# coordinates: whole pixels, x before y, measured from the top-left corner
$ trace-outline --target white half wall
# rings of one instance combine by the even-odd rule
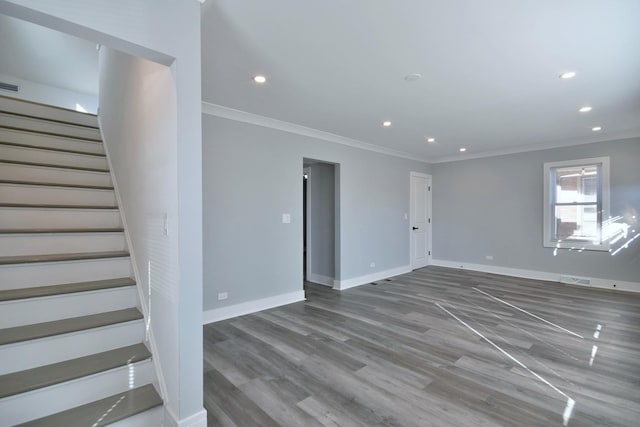
[[[173,227],[178,217],[176,148],[176,107],[175,84],[169,67],[103,47],[100,53],[100,120],[105,146],[110,163],[132,256],[133,267],[146,320],[150,326],[152,346],[162,388],[168,402],[177,401],[179,388],[178,367],[178,312],[174,309],[179,297],[178,233]]]

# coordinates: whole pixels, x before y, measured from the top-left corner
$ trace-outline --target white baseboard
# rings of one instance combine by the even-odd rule
[[[380,280],[395,276],[402,274],[408,273],[412,271],[410,265],[407,265],[387,270],[381,271],[366,275],[344,280],[334,280],[334,289],[343,290]]]
[[[621,281],[608,279],[579,276],[568,274],[554,273],[490,265],[478,264],[473,264],[459,261],[439,260],[434,259],[431,265],[453,268],[473,270],[483,272],[538,280],[542,280],[597,288],[640,293],[640,282]]]
[[[305,300],[304,289],[297,291],[242,303],[220,308],[203,311],[203,324],[207,324],[231,318],[256,312],[272,308]]]
[[[165,427],[207,427],[207,411],[204,409],[202,409],[198,412],[184,419],[179,420],[172,410],[167,406],[165,406]]]
[[[334,283],[334,278],[318,274],[313,273],[309,273],[307,277],[307,281],[314,283],[323,285],[331,287],[333,287]]]

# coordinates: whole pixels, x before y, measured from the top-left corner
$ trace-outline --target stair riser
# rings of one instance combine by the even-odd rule
[[[72,137],[100,140],[101,136],[99,130],[95,129],[36,119],[12,115],[4,113],[0,113],[0,126],[4,126],[40,132],[52,133]]]
[[[118,278],[131,276],[130,258],[112,258],[96,260],[36,263],[4,265],[0,266],[0,290],[17,289],[22,289],[35,286],[41,286]]]
[[[87,126],[98,127],[97,117],[89,114],[54,108],[48,106],[36,104],[15,99],[0,97],[0,110],[4,111],[8,111],[20,114],[67,122],[75,123]]]
[[[114,233],[76,233],[54,234],[0,234],[0,257],[8,256],[37,255],[67,253],[94,252],[122,251],[127,250],[126,240],[123,232],[116,232]]]
[[[103,144],[98,142],[92,142],[84,140],[80,140],[69,138],[60,137],[10,129],[0,128],[0,142],[4,142],[34,146],[77,151],[100,154],[105,153]]]
[[[55,296],[0,302],[0,328],[6,328],[57,320],[94,314],[100,312],[106,312],[135,307],[137,300],[137,289],[132,286],[98,291],[68,294]]]
[[[5,203],[31,203],[52,204],[98,206],[114,206],[117,204],[114,190],[88,189],[83,189],[64,187],[40,186],[5,184],[0,183],[0,199]]]
[[[164,423],[164,406],[159,406],[133,416],[111,424],[109,424],[109,427],[138,427],[142,426],[149,427],[159,427],[169,425]]]
[[[0,375],[52,364],[101,352],[139,343],[145,341],[145,326],[142,320],[128,322],[66,334],[18,343],[0,346],[0,358],[3,362],[0,366]]]
[[[85,210],[77,209],[51,209],[29,208],[4,208],[0,207],[0,222],[3,228],[10,229],[39,228],[105,228],[122,227],[119,210],[109,210],[89,209]]]
[[[36,419],[115,394],[136,387],[149,384],[153,381],[154,373],[152,362],[148,360],[76,380],[6,398],[0,400],[0,412],[3,416],[3,422],[12,425]]]
[[[112,186],[110,174],[105,172],[99,172],[79,171],[55,168],[8,164],[0,164],[0,180],[17,180],[35,182],[87,185]]]
[[[49,165],[78,167],[107,170],[107,163],[106,158],[88,155],[58,152],[32,148],[28,148],[0,145],[0,159],[25,162],[40,163]]]

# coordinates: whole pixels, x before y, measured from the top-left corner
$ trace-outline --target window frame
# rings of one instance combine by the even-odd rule
[[[604,222],[610,217],[609,208],[610,186],[609,175],[610,171],[609,156],[565,161],[547,162],[544,163],[544,186],[543,243],[543,247],[562,248],[579,250],[610,251],[610,245],[608,241],[602,241],[602,229]],[[555,200],[555,180],[552,180],[552,173],[559,168],[572,167],[584,167],[598,165],[600,169],[599,183],[597,193],[596,207],[599,205],[601,210],[597,224],[600,236],[600,243],[598,244],[589,241],[571,240],[559,241],[553,239],[553,224],[556,223],[555,208],[557,204]],[[593,203],[574,203],[573,205],[577,206],[594,204]],[[562,205],[571,206],[572,204],[563,203]]]

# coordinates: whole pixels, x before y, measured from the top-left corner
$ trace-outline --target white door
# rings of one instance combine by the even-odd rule
[[[430,240],[431,222],[430,213],[431,191],[431,177],[428,175],[412,172],[410,180],[411,184],[410,209],[410,241],[411,269],[417,269],[428,265],[431,255]]]

